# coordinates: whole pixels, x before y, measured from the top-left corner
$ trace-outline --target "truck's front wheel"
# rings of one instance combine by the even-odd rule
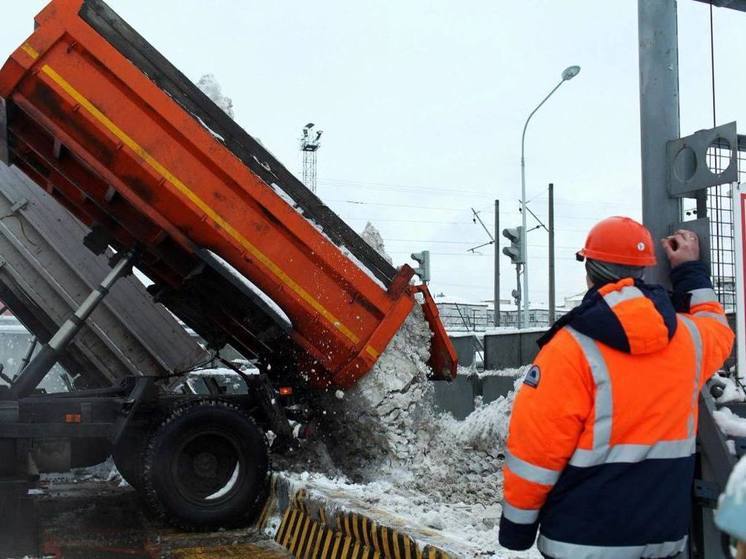
[[[198,400],[181,406],[173,410],[151,437],[145,456],[143,487],[148,503],[167,521],[184,529],[209,529],[238,526],[248,523],[257,510],[265,490],[268,471],[268,456],[264,437],[252,419],[234,405],[218,400]]]

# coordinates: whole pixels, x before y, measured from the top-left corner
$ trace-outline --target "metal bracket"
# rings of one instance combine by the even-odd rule
[[[133,377],[135,384],[125,402],[122,409],[122,413],[113,425],[110,437],[113,447],[118,444],[126,429],[130,421],[134,416],[141,403],[145,400],[152,398],[153,394],[155,378],[148,376],[142,376],[140,377]]]
[[[734,122],[710,129],[698,131],[690,136],[667,142],[668,192],[673,197],[688,197],[700,190],[709,187],[738,181],[738,163],[737,159],[738,139],[736,123]],[[719,174],[710,170],[707,159],[707,152],[710,146],[730,151],[730,157],[727,167]]]
[[[28,205],[28,200],[24,198],[22,198],[13,204],[10,209],[10,213],[16,213],[20,210],[25,209]]]
[[[108,233],[101,225],[94,224],[84,238],[83,242],[84,246],[97,256],[105,253],[108,247],[112,242],[111,236]]]
[[[700,479],[695,479],[694,486],[694,496],[700,506],[713,509],[717,507],[719,495],[721,494],[722,490],[721,486],[717,483],[713,481],[708,481]]]
[[[708,4],[712,3],[715,7],[732,9],[738,11],[746,12],[746,0],[695,0],[697,1]]]
[[[7,103],[4,99],[0,97],[0,160],[7,165],[10,165],[10,153],[8,137],[8,118]]]

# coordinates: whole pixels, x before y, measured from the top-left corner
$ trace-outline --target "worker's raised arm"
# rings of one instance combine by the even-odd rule
[[[734,335],[728,324],[723,307],[718,300],[705,265],[700,260],[698,237],[693,232],[682,230],[663,240],[664,248],[671,264],[671,277],[675,298],[679,300],[679,311],[691,315],[696,326],[701,346],[702,364],[702,372],[701,383],[703,384],[720,368],[731,352]]]
[[[516,550],[530,548],[536,536],[539,513],[548,495],[577,447],[579,437],[591,412],[593,401],[593,380],[581,350],[567,331],[562,330],[542,349],[517,394],[511,417],[504,474],[504,498],[499,537],[501,546]]]

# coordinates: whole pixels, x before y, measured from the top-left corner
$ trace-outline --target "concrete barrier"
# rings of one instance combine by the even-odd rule
[[[481,378],[481,389],[482,403],[487,404],[498,399],[501,396],[506,396],[509,392],[513,390],[516,378],[515,376],[485,376]]]
[[[475,334],[455,334],[449,336],[452,343],[456,351],[458,359],[458,364],[463,367],[471,367],[474,365],[476,358],[476,352],[479,342]]]
[[[436,530],[406,525],[399,519],[383,511],[376,511],[370,504],[350,498],[341,493],[312,487],[298,487],[281,474],[273,474],[271,491],[257,526],[258,530],[267,531],[269,519],[277,516],[281,519],[273,536],[276,542],[289,551],[297,559],[417,559],[451,559],[457,557],[442,549],[449,543]]]
[[[451,382],[440,381],[434,383],[435,393],[435,403],[438,410],[450,413],[457,419],[462,420],[470,414],[474,410],[475,397],[481,393],[478,385],[479,380],[476,374],[473,375],[459,375]]]
[[[468,375],[459,374],[452,382],[441,381],[434,383],[436,408],[440,411],[451,413],[456,419],[462,420],[475,410],[475,399],[480,396],[483,404],[487,404],[497,399],[501,396],[505,396],[513,389],[516,377],[512,376],[487,375],[481,376],[475,373]]]
[[[484,336],[485,356],[485,370],[500,370],[508,368],[517,368],[533,361],[539,349],[536,343],[546,330],[528,329],[530,330],[489,333]]]

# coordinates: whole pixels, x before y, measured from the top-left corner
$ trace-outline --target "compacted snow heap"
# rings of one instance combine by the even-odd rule
[[[394,486],[454,502],[469,504],[495,502],[502,497],[499,471],[513,395],[480,407],[464,421],[457,421],[450,415],[436,413],[433,382],[427,379],[431,372],[428,365],[431,332],[419,304],[413,310],[369,373],[345,393],[334,390],[318,395],[313,407],[319,411],[320,434],[316,441],[305,448],[302,454],[282,465],[296,472],[308,471],[345,479],[354,483],[389,482]],[[362,237],[387,259],[382,237],[372,224],[367,223]]]
[[[434,408],[434,388],[428,377],[429,341],[431,334],[420,307],[417,305],[371,371],[353,388],[345,393],[331,391],[320,396],[316,404],[323,409],[319,440],[308,449],[306,458],[289,465],[295,471],[317,472],[359,483],[387,481],[396,487],[425,494],[449,501],[470,504],[496,502],[503,496],[499,471],[512,401],[512,394],[479,408],[462,422],[447,414],[438,414]]]

